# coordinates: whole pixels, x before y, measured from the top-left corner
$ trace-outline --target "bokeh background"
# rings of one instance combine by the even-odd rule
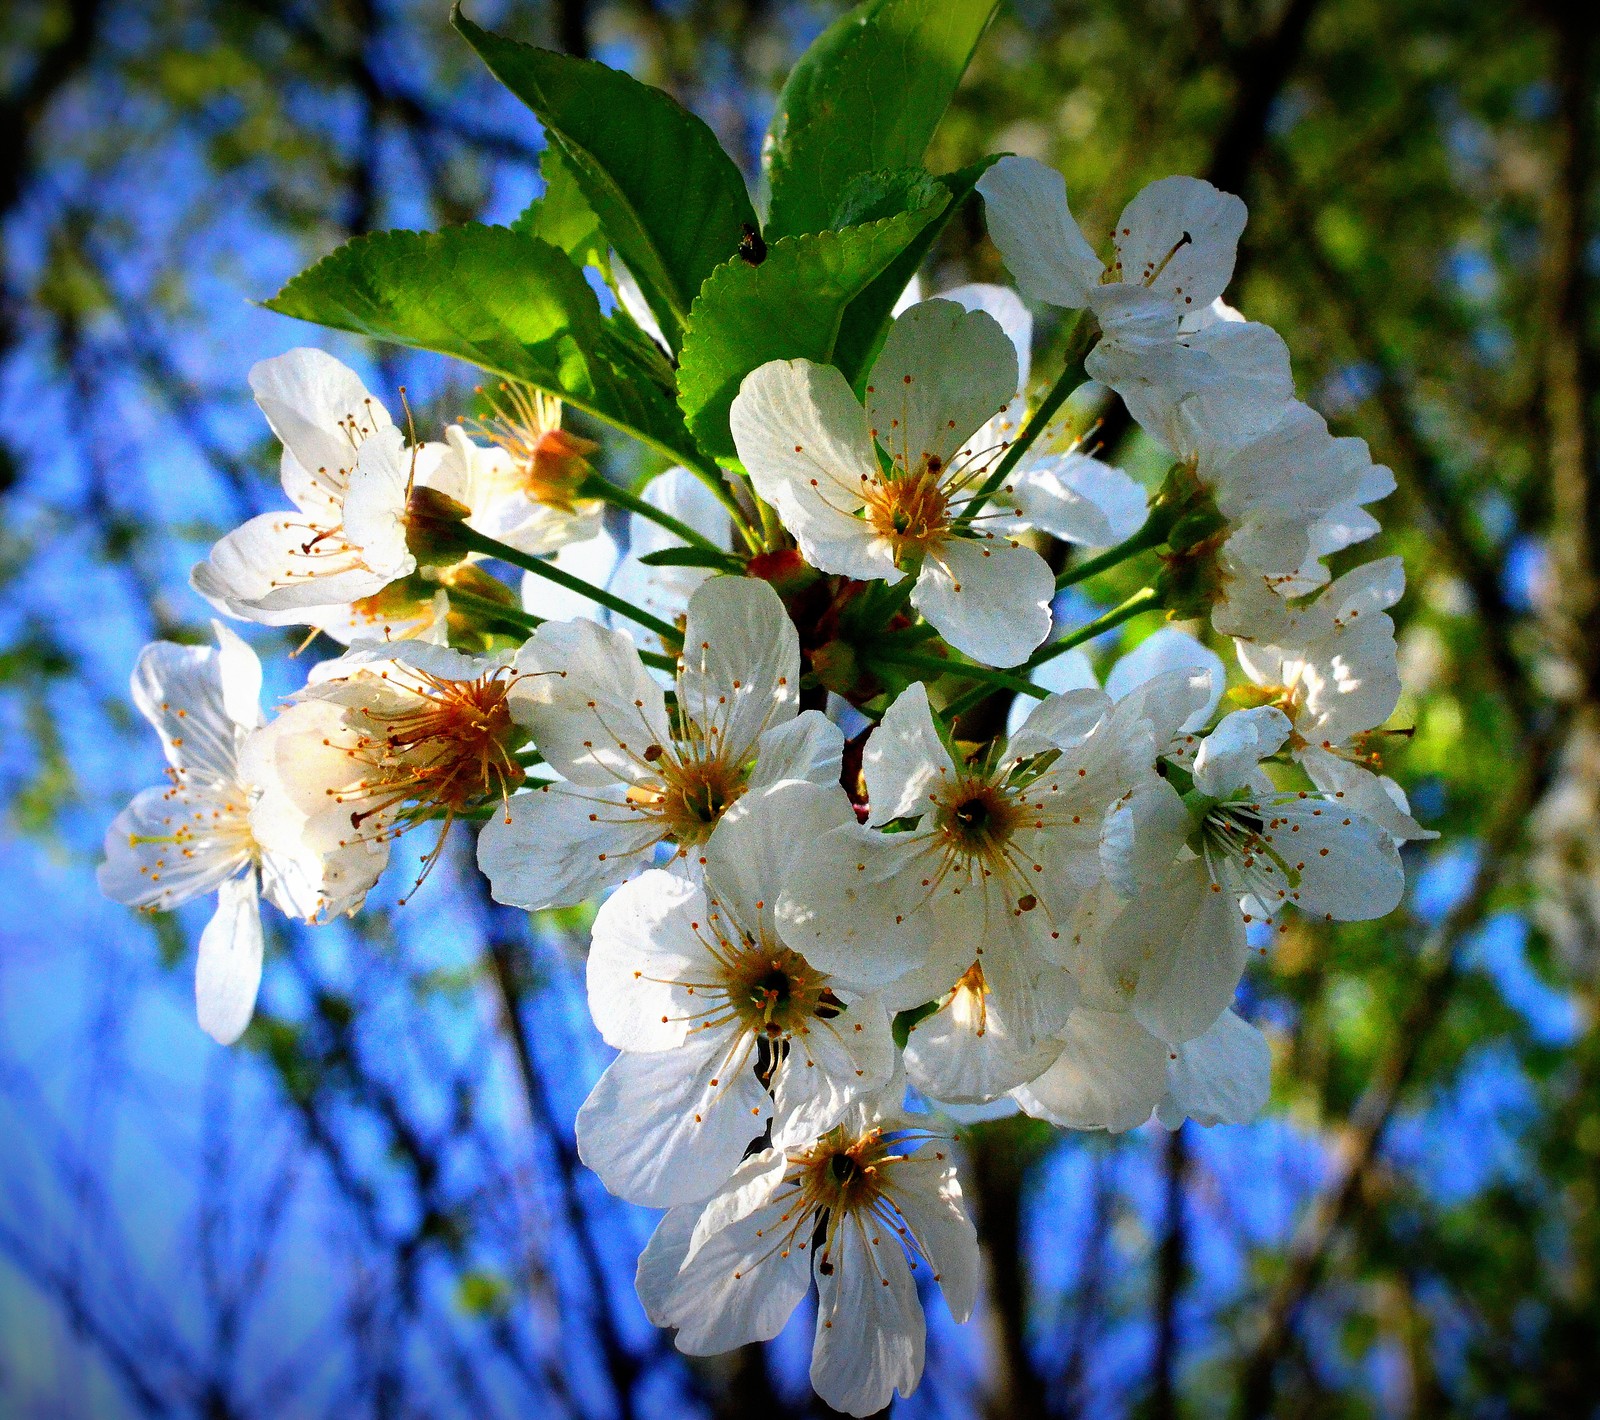
[[[315,932],[276,926],[257,1023],[237,1049],[218,1049],[192,1023],[193,943],[208,908],[144,919],[99,899],[91,871],[115,808],[158,775],[157,745],[127,705],[126,674],[144,640],[207,634],[186,570],[218,533],[277,501],[275,450],[244,383],[252,361],[309,340],[353,362],[384,397],[406,383],[426,425],[463,408],[471,372],[296,325],[250,304],[354,232],[513,216],[538,190],[539,130],[449,32],[445,0],[6,0],[0,9],[0,1072],[0,1416],[794,1417],[822,1413],[804,1385],[808,1316],[770,1346],[691,1364],[644,1321],[630,1281],[651,1217],[609,1199],[573,1156],[571,1116],[605,1059],[583,1010],[583,916],[528,918],[486,902],[462,837],[416,902]],[[968,1182],[989,1252],[980,1314],[958,1332],[935,1303],[928,1374],[902,1416],[1593,1415],[1600,1397],[1600,951],[1600,727],[1600,484],[1595,307],[1596,6],[1427,0],[1017,0],[1003,9],[929,155],[936,172],[1003,148],[1057,163],[1091,233],[1151,177],[1194,172],[1245,196],[1252,210],[1232,299],[1288,337],[1303,394],[1398,473],[1377,551],[1405,554],[1412,588],[1397,614],[1408,691],[1383,754],[1441,840],[1408,849],[1413,884],[1402,912],[1370,927],[1290,923],[1251,968],[1240,1002],[1273,1041],[1276,1091],[1267,1117],[1247,1128],[1071,1137],[1013,1119],[970,1131]],[[516,6],[479,0],[474,17],[660,83],[704,116],[752,175],[777,84],[838,6],[818,0],[581,0]],[[935,251],[928,288],[1002,275],[973,209]],[[277,692],[304,674],[289,634],[255,632]],[[1103,426],[1111,457],[1141,457],[1112,409]],[[648,472],[613,438],[605,457],[619,478]]]

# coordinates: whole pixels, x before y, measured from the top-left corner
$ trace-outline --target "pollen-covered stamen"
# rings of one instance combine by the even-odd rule
[[[885,1231],[901,1242],[914,1269],[928,1254],[893,1201],[898,1170],[925,1161],[944,1164],[943,1136],[919,1130],[897,1130],[887,1133],[876,1125],[857,1135],[839,1125],[810,1148],[788,1150],[785,1177],[774,1198],[786,1204],[780,1217],[781,1226],[769,1252],[788,1256],[791,1249],[813,1248],[818,1272],[825,1276],[834,1273],[837,1238],[846,1225],[862,1228],[869,1252]],[[917,1144],[932,1143],[932,1149],[916,1151]]]
[[[574,512],[580,488],[592,470],[587,458],[597,450],[598,444],[561,429],[562,402],[524,384],[502,383],[494,396],[485,396],[494,414],[486,421],[473,421],[473,430],[511,455],[515,488],[531,500],[567,513]]]
[[[1223,891],[1223,865],[1230,867],[1238,883],[1269,913],[1285,901],[1291,900],[1300,883],[1300,872],[1276,846],[1275,837],[1288,821],[1272,815],[1270,808],[1257,801],[1220,802],[1207,812],[1198,834],[1198,846],[1215,891]]]
[[[512,719],[507,695],[518,677],[506,666],[472,680],[453,680],[413,667],[382,672],[371,703],[353,705],[346,714],[347,738],[326,743],[343,751],[358,769],[357,777],[325,791],[340,805],[350,805],[350,823],[357,833],[371,831],[377,841],[394,837],[425,820],[444,816],[439,840],[425,860],[419,883],[432,867],[455,815],[487,797],[505,802],[525,778],[525,771],[514,755],[526,736]]]
[[[890,544],[897,562],[908,554],[919,553],[947,534],[950,524],[949,498],[941,479],[942,467],[936,457],[927,459],[917,473],[885,479],[881,477],[867,482],[863,489],[866,517],[876,533]]]

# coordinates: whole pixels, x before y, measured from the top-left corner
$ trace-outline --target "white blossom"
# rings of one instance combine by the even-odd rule
[[[1401,691],[1393,624],[1386,611],[1404,592],[1404,570],[1399,558],[1385,558],[1356,568],[1333,582],[1315,601],[1303,606],[1270,605],[1259,610],[1254,638],[1236,638],[1238,660],[1256,689],[1250,700],[1280,709],[1291,724],[1286,748],[1320,791],[1342,795],[1343,802],[1400,840],[1436,837],[1412,819],[1401,788],[1378,771],[1380,729],[1394,712]]]
[[[477,855],[497,900],[532,909],[578,902],[649,867],[658,843],[671,845],[681,866],[698,870],[708,841],[727,810],[747,792],[789,778],[832,784],[838,780],[842,735],[819,711],[798,712],[799,649],[797,632],[772,587],[755,579],[718,577],[701,586],[689,603],[673,713],[630,638],[588,620],[543,625],[517,656],[516,704],[546,762],[563,780],[511,798],[506,815],[492,818],[480,835]]]
[[[730,413],[734,441],[758,493],[777,509],[809,563],[827,573],[893,583],[914,574],[913,606],[957,649],[993,665],[1017,665],[1049,631],[1054,580],[1047,563],[1034,550],[960,523],[961,511],[981,486],[1003,449],[969,447],[975,433],[1017,398],[1017,361],[1011,342],[991,315],[934,299],[912,307],[895,321],[868,379],[864,409],[837,368],[803,360],[770,362],[746,377]],[[889,460],[888,472],[879,463],[880,446]]]
[[[805,1146],[766,1150],[743,1162],[710,1202],[669,1210],[640,1259],[636,1286],[647,1313],[658,1326],[677,1328],[677,1349],[691,1355],[715,1354],[776,1336],[816,1278],[819,1312],[811,1363],[811,1385],[827,1404],[850,1415],[867,1416],[916,1389],[924,1363],[925,1323],[914,1277],[925,1271],[938,1282],[954,1319],[964,1322],[975,1303],[979,1263],[976,1237],[945,1140],[921,1128],[914,1119],[857,1103],[839,1126]]]
[[[354,373],[326,353],[304,347],[256,364],[249,374],[257,402],[282,443],[281,480],[294,509],[256,516],[218,542],[192,573],[193,587],[216,608],[236,617],[278,625],[341,620],[342,609],[375,595],[417,565],[407,546],[403,519],[413,460],[384,406],[371,396]],[[432,446],[426,458],[437,459],[439,446]]]
[[[477,657],[419,639],[388,645],[359,645],[341,659],[319,667],[308,686],[247,744],[246,766],[262,789],[253,820],[260,840],[285,851],[322,856],[359,853],[368,862],[367,887],[382,873],[393,840],[410,829],[438,822],[438,837],[424,860],[418,886],[436,862],[450,825],[461,812],[487,803],[503,809],[527,774],[516,754],[528,739],[513,694],[518,676],[505,657]]]
[[[1155,746],[1149,721],[1135,711],[1118,715],[1099,691],[1080,691],[1043,700],[1007,744],[974,761],[959,764],[939,738],[922,684],[898,696],[867,743],[863,766],[870,808],[867,826],[847,825],[799,849],[778,913],[812,960],[846,980],[881,990],[892,1009],[940,999],[951,1014],[919,1042],[919,1070],[942,1032],[964,1051],[1001,1053],[988,1061],[952,1060],[936,1089],[953,1098],[996,1094],[1009,1062],[1032,1061],[1037,1044],[1052,1037],[1076,999],[1072,979],[1056,964],[1080,898],[1103,877],[1104,830],[1113,809],[1161,787],[1153,773]]]
[[[256,834],[253,812],[260,792],[241,764],[241,750],[260,726],[261,667],[253,651],[225,626],[215,622],[216,649],[155,642],[142,651],[132,677],[132,701],[161,736],[170,784],[141,792],[117,817],[107,831],[97,882],[108,897],[130,906],[163,912],[215,890],[218,908],[200,938],[196,977],[197,1013],[202,1028],[225,1045],[238,1038],[251,1018],[261,975],[263,942],[258,900],[262,892],[287,915],[307,920],[345,909],[366,890],[359,860],[265,845]]]
[[[879,1001],[837,984],[786,943],[774,915],[780,881],[794,845],[854,818],[842,788],[787,781],[740,799],[706,846],[705,885],[654,869],[626,884],[600,908],[588,962],[589,1003],[602,1038],[622,1052],[599,1081],[576,1119],[580,1155],[612,1192],[639,1204],[664,1207],[706,1198],[724,1183],[762,1132],[776,1149],[809,1143],[836,1125],[854,1100],[884,1088],[893,1073],[894,1049],[887,1015]]]

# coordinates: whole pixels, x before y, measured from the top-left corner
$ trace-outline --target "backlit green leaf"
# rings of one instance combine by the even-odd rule
[[[476,26],[457,11],[453,23],[497,77],[532,110],[571,163],[572,173],[610,242],[636,279],[674,350],[691,303],[710,272],[736,251],[746,226],[757,223],[742,176],[707,125],[668,95],[604,65],[508,40]]]
[[[675,459],[694,454],[668,388],[642,376],[647,365],[621,330],[603,316],[593,290],[567,255],[543,240],[509,229],[468,224],[436,233],[386,232],[355,239],[294,279],[266,305],[275,311],[322,325],[446,354],[550,392],[645,441]]]
[[[678,373],[680,407],[700,446],[717,457],[734,453],[727,415],[745,375],[770,360],[802,358],[832,363],[845,312],[941,212],[949,199],[942,195],[925,208],[861,226],[790,237],[773,244],[759,266],[737,259],[721,266],[703,288],[692,309]]]
[[[919,166],[929,142],[997,6],[997,0],[867,0],[830,26],[798,62],[779,97],[763,155],[770,195],[767,234],[770,238],[823,230],[833,218],[851,180],[858,174]]]

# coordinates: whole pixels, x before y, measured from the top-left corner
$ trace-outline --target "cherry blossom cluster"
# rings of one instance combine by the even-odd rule
[[[858,389],[830,364],[774,360],[745,377],[730,415],[737,456],[719,487],[674,468],[626,497],[590,467],[597,446],[562,429],[560,404],[528,388],[503,387],[438,442],[415,442],[347,368],[311,349],[258,364],[250,384],[280,442],[286,511],[262,514],[222,539],[193,574],[193,587],[226,617],[319,631],[348,647],[266,715],[256,655],[219,621],[215,647],[147,646],[132,677],[134,702],[162,736],[170,782],[138,795],[109,828],[100,885],[118,902],[161,911],[215,891],[218,908],[198,942],[199,1024],[228,1043],[250,1022],[263,967],[261,899],[310,924],[360,909],[404,833],[424,832],[423,878],[457,819],[477,824],[476,859],[496,900],[535,912],[597,901],[586,978],[593,1023],[616,1054],[576,1118],[580,1155],[617,1196],[666,1211],[638,1267],[642,1304],[693,1355],[774,1337],[813,1284],[819,1297],[811,1379],[829,1405],[868,1415],[918,1384],[926,1335],[918,1279],[936,1282],[957,1321],[975,1306],[980,1254],[959,1181],[955,1124],[1015,1109],[1070,1130],[1247,1121],[1269,1097],[1268,1044],[1232,1007],[1255,924],[1295,911],[1338,922],[1387,915],[1405,890],[1398,845],[1425,836],[1375,751],[1400,695],[1391,607],[1404,590],[1398,559],[1371,560],[1332,579],[1323,560],[1369,538],[1392,476],[1296,397],[1284,341],[1223,303],[1246,213],[1242,202],[1192,178],[1156,181],[1121,213],[1104,261],[1071,216],[1061,176],[1032,160],[1004,157],[979,182],[990,234],[1021,291],[975,285],[904,305]],[[1076,377],[1035,398],[1027,298],[1071,310],[1097,341],[1082,362],[1172,459],[1154,492],[1069,439],[1053,419]],[[1074,628],[1053,609],[1063,585],[1155,549],[1160,574],[1115,616]],[[1201,633],[1164,625],[1098,678],[1078,643],[1119,621],[1163,610]],[[1091,550],[1058,573],[1062,544]]]

